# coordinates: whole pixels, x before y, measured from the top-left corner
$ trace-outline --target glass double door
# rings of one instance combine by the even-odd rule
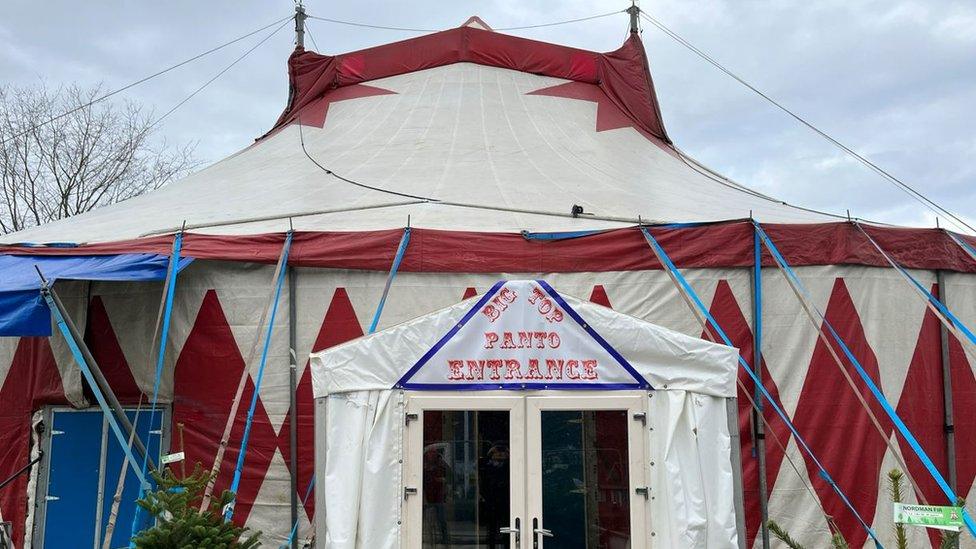
[[[637,491],[644,486],[643,399],[640,394],[564,394],[525,397],[506,394],[452,396],[410,395],[407,400],[405,529],[409,547],[429,549],[565,548],[570,549],[644,548],[645,497]]]

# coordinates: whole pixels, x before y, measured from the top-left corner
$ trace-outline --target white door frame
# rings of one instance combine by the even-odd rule
[[[448,393],[406,392],[407,425],[405,437],[406,441],[404,456],[404,485],[405,489],[404,512],[405,521],[401,535],[406,540],[405,547],[420,548],[422,544],[423,503],[423,473],[422,454],[423,436],[424,410],[491,411],[509,411],[509,457],[511,478],[510,507],[511,548],[516,548],[525,537],[525,471],[525,397],[504,391],[480,391],[468,394]],[[521,531],[516,533],[516,517]]]
[[[534,547],[533,517],[541,520],[541,411],[546,410],[627,410],[631,549],[644,549],[648,547],[648,505],[637,489],[646,487],[647,469],[647,400],[645,391],[533,391],[520,394],[510,391],[444,392],[406,391],[406,423],[404,462],[404,522],[401,534],[408,549],[420,548],[422,544],[423,482],[422,451],[424,410],[504,410],[510,413],[510,463],[512,479],[510,498],[511,520],[510,527],[514,529],[518,518],[520,533],[511,533],[511,548],[529,549]],[[543,536],[539,536],[539,547],[544,546]]]
[[[647,501],[635,492],[638,487],[646,487],[646,441],[644,430],[646,419],[646,391],[620,391],[604,392],[598,395],[589,391],[584,393],[549,392],[543,395],[526,395],[526,409],[527,487],[527,538],[533,548],[543,549],[548,532],[542,519],[542,446],[541,415],[543,411],[556,410],[625,410],[627,415],[629,486],[628,491],[630,514],[630,549],[644,549],[647,543],[645,521]],[[558,532],[555,532],[554,546],[558,546]],[[537,520],[539,532],[533,531]]]

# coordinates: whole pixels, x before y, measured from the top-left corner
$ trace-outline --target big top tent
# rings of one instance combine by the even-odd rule
[[[43,262],[185,258],[164,282],[158,264],[145,277],[124,280],[78,271],[53,285],[120,405],[132,412],[155,400],[164,419],[153,445],[216,471],[215,490],[236,489],[233,521],[263,532],[268,546],[319,536],[315,491],[316,399],[326,394],[307,357],[339,356],[325,351],[375,331],[378,342],[398,326],[489,292],[499,280],[542,280],[567,295],[580,295],[602,307],[574,301],[574,308],[615,311],[707,348],[739,349],[737,431],[731,434],[741,482],[737,544],[761,547],[764,518],[772,518],[809,546],[823,546],[837,532],[858,548],[873,536],[890,540],[890,506],[883,476],[901,467],[912,482],[909,502],[948,504],[945,486],[972,503],[976,447],[971,444],[976,395],[971,331],[976,322],[976,239],[939,229],[908,228],[859,221],[782,202],[721,176],[683,153],[668,137],[641,38],[632,33],[617,51],[599,53],[505,35],[474,17],[458,28],[332,57],[297,48],[288,61],[289,99],[277,122],[243,150],[161,190],[84,214],[0,237],[1,273]],[[0,491],[0,513],[19,547],[54,540],[55,525],[79,505],[59,481],[66,454],[88,455],[87,440],[107,440],[93,388],[83,379],[71,337],[54,325],[50,338],[24,332],[0,338],[0,481],[39,460]],[[916,546],[933,541],[917,529],[910,533]],[[24,291],[7,283],[1,276],[0,292]],[[167,328],[159,350],[159,317]],[[754,414],[749,400],[767,404]]]

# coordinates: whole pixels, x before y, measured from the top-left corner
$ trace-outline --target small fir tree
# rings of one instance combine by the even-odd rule
[[[893,503],[903,503],[902,484],[905,475],[898,469],[893,469],[887,473],[888,481],[888,488],[891,499]],[[895,523],[895,538],[897,549],[908,549],[908,539],[906,530],[904,525],[900,523]]]
[[[235,500],[234,494],[226,490],[212,502],[207,512],[200,512],[199,508],[209,476],[198,463],[193,473],[181,479],[177,478],[169,468],[162,475],[154,474],[158,489],[148,493],[136,503],[156,519],[156,525],[137,534],[132,540],[139,549],[191,549],[202,548],[225,549],[250,549],[258,546],[261,532],[249,533],[248,529],[237,526],[223,519],[223,509]]]
[[[784,544],[791,549],[805,549],[805,547],[796,540],[792,538],[788,531],[773,520],[769,520],[767,525],[771,533]],[[834,549],[849,549],[849,546],[844,538],[838,531],[831,536],[830,541],[830,547]],[[831,529],[836,529],[832,520],[828,518]]]
[[[769,520],[767,525],[771,533],[784,544],[791,549],[805,549],[800,543],[792,538],[788,532],[774,521],[773,520]]]

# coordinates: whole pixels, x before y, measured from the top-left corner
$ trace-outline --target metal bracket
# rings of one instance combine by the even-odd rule
[[[405,500],[408,496],[414,495],[417,495],[418,491],[417,488],[413,487],[404,487],[404,496]]]
[[[642,486],[640,487],[636,487],[635,489],[635,493],[639,495],[643,495],[644,498],[647,499],[649,498],[649,488],[646,486]]]
[[[638,412],[633,414],[633,418],[635,421],[639,421],[643,424],[641,425],[646,425],[647,423],[647,414],[644,412]]]
[[[409,425],[410,421],[414,421],[419,419],[419,414],[415,413],[406,413],[405,416],[405,424]]]

